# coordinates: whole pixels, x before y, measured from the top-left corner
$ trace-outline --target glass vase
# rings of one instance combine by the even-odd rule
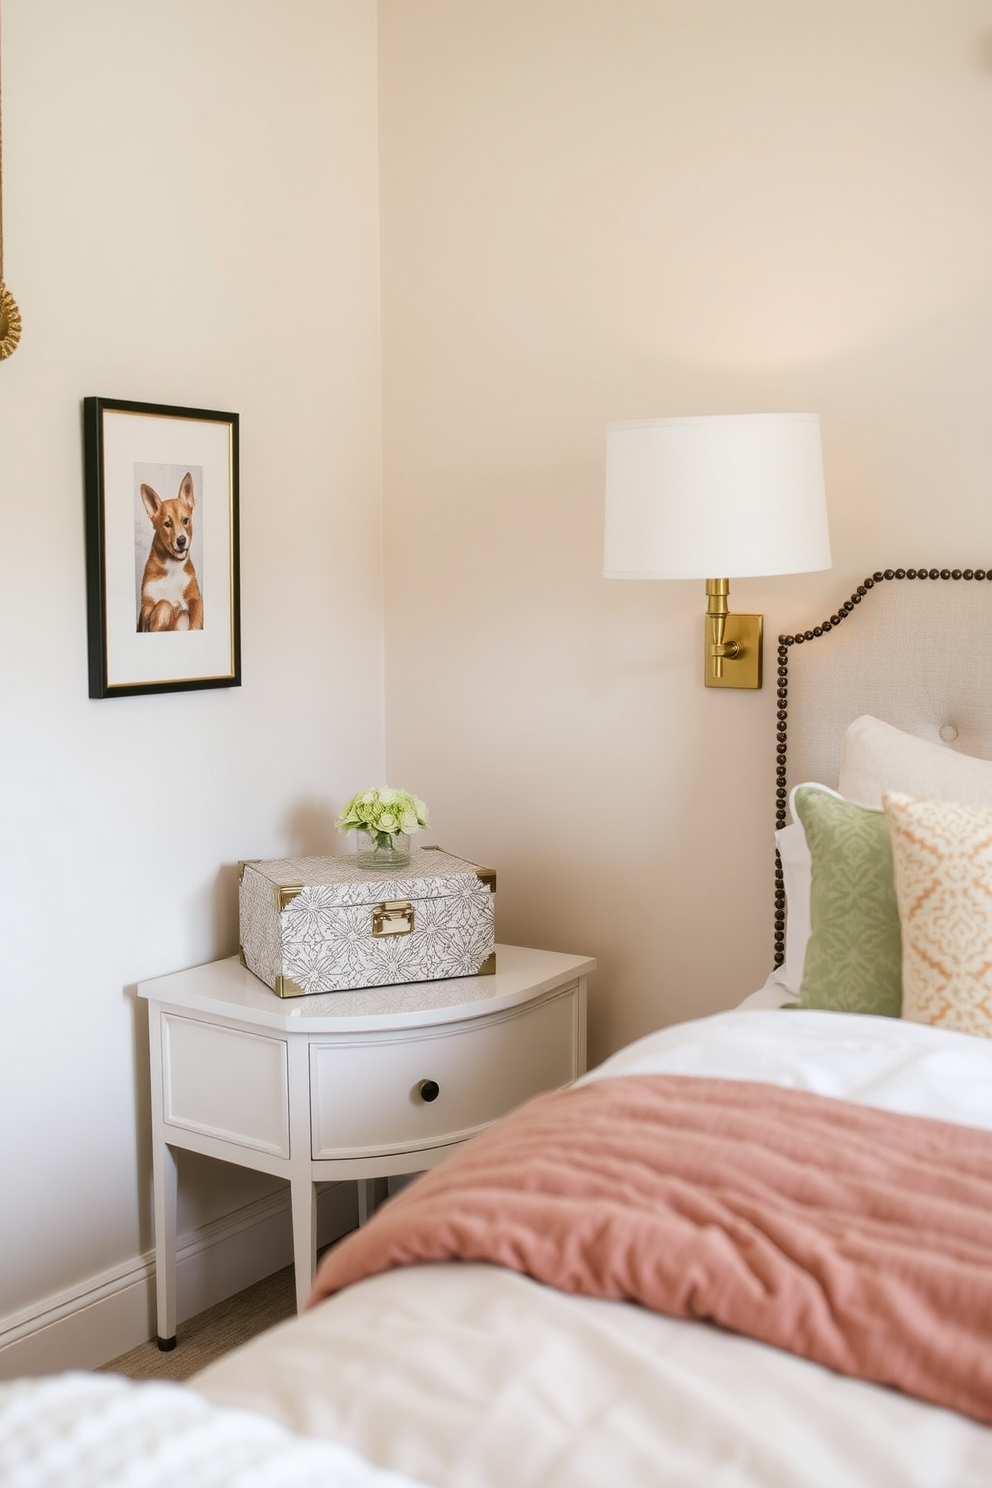
[[[401,832],[393,833],[371,833],[360,830],[357,834],[357,865],[364,869],[375,869],[407,866],[410,861],[410,835]]]

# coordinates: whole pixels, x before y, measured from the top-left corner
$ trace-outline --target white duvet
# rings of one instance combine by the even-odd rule
[[[296,1431],[348,1445],[372,1461],[440,1488],[770,1488],[986,1488],[992,1484],[992,1430],[888,1390],[853,1380],[707,1325],[658,1317],[627,1304],[565,1296],[495,1267],[460,1264],[397,1270],[359,1284],[231,1354],[199,1375],[193,1386],[214,1404],[251,1407]],[[663,1031],[629,1047],[585,1078],[670,1071],[768,1081],[896,1110],[992,1128],[992,1042],[893,1020],[816,1012],[735,1011]]]

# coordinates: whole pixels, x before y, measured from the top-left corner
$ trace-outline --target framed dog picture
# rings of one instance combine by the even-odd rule
[[[238,414],[90,397],[84,399],[84,427],[89,674],[89,696],[95,698],[240,685],[239,539],[238,518]]]

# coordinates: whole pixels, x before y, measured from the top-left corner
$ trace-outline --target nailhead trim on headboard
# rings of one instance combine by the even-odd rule
[[[865,579],[838,610],[819,625],[800,633],[779,636],[777,675],[776,812],[775,822],[776,830],[786,825],[788,800],[787,779],[788,661],[790,647],[815,640],[830,632],[846,618],[876,584],[886,581],[908,579],[981,581],[992,578],[992,569],[901,569],[877,571]],[[775,867],[774,966],[779,967],[785,960],[785,927],[786,909],[784,885],[780,857],[776,851]]]

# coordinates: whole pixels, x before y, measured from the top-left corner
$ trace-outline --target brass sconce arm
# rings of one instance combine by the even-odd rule
[[[706,579],[707,602],[704,665],[704,682],[707,687],[758,689],[762,684],[762,643],[763,617],[759,615],[738,615],[729,612],[729,579]]]

